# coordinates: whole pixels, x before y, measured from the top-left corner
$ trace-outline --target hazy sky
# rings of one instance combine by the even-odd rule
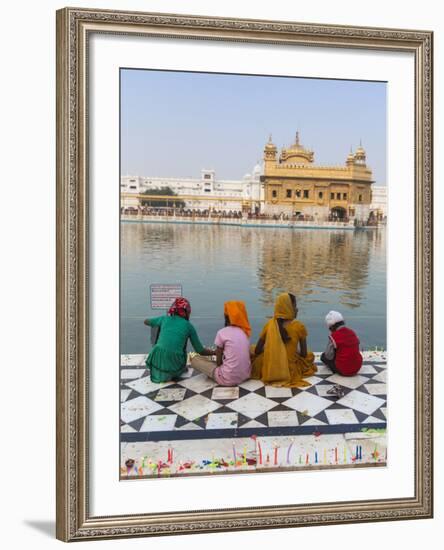
[[[200,169],[215,169],[217,179],[240,179],[262,160],[264,146],[270,134],[278,149],[294,142],[295,132],[299,128],[301,143],[314,151],[316,165],[343,165],[351,147],[355,150],[361,140],[367,154],[367,165],[371,167],[376,184],[385,184],[386,172],[386,84],[378,82],[348,81],[296,78],[157,71],[121,69],[121,169],[123,174],[147,176],[200,177]]]

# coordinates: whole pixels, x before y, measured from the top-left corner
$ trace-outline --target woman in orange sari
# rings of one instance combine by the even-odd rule
[[[294,295],[287,293],[282,293],[276,299],[273,319],[268,320],[261,333],[257,345],[253,350],[252,367],[252,378],[259,379],[268,385],[291,387],[303,387],[311,385],[304,378],[312,376],[318,370],[314,364],[314,356],[312,352],[307,350],[307,331],[304,325],[296,319],[297,314],[296,299]]]

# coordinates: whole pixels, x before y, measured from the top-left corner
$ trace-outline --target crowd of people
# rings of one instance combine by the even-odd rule
[[[169,216],[195,218],[218,218],[239,219],[243,218],[251,220],[265,220],[304,221],[316,221],[314,216],[306,214],[298,213],[289,214],[285,213],[276,214],[268,214],[256,212],[243,212],[239,210],[194,209],[166,207],[122,207],[121,212],[124,215],[130,215]],[[348,222],[348,218],[340,219],[330,216],[328,221],[337,221]]]
[[[206,209],[192,209],[177,206],[155,206],[121,207],[121,214],[127,216],[170,216],[197,219],[242,219],[255,220],[294,221],[318,222],[315,216],[298,212],[290,214],[284,212],[277,214],[268,214],[257,212],[236,210]],[[386,217],[379,217],[371,213],[367,221],[359,223],[355,220],[355,225],[366,226],[376,226],[382,223],[386,224]],[[347,223],[351,220],[346,214],[342,217],[338,217],[337,213],[331,213],[325,221]]]
[[[296,297],[290,293],[281,293],[277,297],[272,318],[266,322],[255,345],[250,345],[251,329],[244,301],[227,301],[224,305],[224,325],[216,334],[213,347],[204,347],[191,320],[191,306],[188,300],[182,297],[176,299],[165,315],[144,320],[145,325],[152,327],[157,331],[155,343],[146,360],[146,365],[150,370],[151,380],[156,383],[178,380],[187,368],[187,345],[189,340],[195,353],[191,354],[191,367],[213,379],[221,386],[235,386],[251,378],[260,380],[269,385],[289,387],[302,387],[310,385],[307,379],[317,371],[313,354],[309,349],[307,341],[308,334],[305,325],[297,319],[298,311]],[[359,339],[353,330],[346,326],[343,316],[338,311],[331,311],[324,317],[329,333],[327,346],[320,360],[334,372],[344,376],[354,376],[363,365]],[[340,386],[333,386],[332,393],[337,395],[341,391]]]
[[[218,217],[235,218],[242,218],[242,211],[232,210],[223,210],[193,209],[166,207],[129,207],[123,208],[122,206],[121,213],[125,215],[138,215],[163,216],[192,217],[190,218],[206,218],[210,217],[214,218]]]

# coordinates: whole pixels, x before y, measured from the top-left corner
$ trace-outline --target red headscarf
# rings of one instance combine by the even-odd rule
[[[186,298],[178,297],[174,301],[168,311],[168,315],[170,316],[174,315],[178,315],[183,318],[188,319],[191,313],[191,307],[189,302]]]

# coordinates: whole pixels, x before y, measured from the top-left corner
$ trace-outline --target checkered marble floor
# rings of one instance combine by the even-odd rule
[[[364,364],[358,375],[351,377],[343,377],[333,373],[317,360],[318,373],[307,379],[312,385],[304,389],[267,386],[257,380],[249,380],[236,387],[222,387],[204,375],[190,368],[179,381],[160,384],[153,383],[145,366],[146,355],[122,355],[120,372],[121,388],[121,441],[125,442],[235,437],[255,435],[301,435],[315,432],[328,433],[341,433],[357,431],[363,428],[386,428],[386,358],[383,352],[364,352]],[[343,387],[344,395],[340,400],[326,393],[335,383]]]

